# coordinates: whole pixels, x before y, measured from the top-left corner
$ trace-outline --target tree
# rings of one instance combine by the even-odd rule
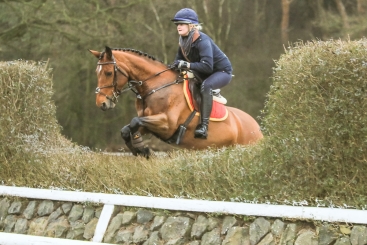
[[[282,8],[282,14],[281,31],[281,38],[283,43],[287,43],[289,39],[288,37],[289,19],[290,3],[291,5],[292,0],[281,0]]]

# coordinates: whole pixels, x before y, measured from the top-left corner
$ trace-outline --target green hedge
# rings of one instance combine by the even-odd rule
[[[60,133],[60,127],[57,122],[56,117],[56,108],[52,99],[53,92],[52,85],[51,69],[48,69],[46,64],[27,61],[13,61],[9,62],[0,62],[0,133],[1,147],[0,152],[8,156],[13,156],[15,151],[25,150],[30,147],[34,150],[43,146],[52,139],[57,138]]]
[[[263,151],[263,156],[270,165],[268,169],[272,181],[279,183],[277,192],[281,193],[285,191],[289,196],[302,198],[307,194],[316,198],[352,200],[360,204],[366,203],[367,167],[367,40],[363,39],[359,41],[318,41],[303,43],[298,43],[288,48],[276,63],[273,76],[274,82],[269,93],[264,112],[263,125],[267,141]]]

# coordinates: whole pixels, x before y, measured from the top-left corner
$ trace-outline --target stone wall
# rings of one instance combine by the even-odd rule
[[[157,210],[116,206],[102,242],[120,244],[158,245],[162,244],[177,245],[185,244],[194,245],[227,245],[231,244],[246,245],[273,245],[277,244],[292,245],[327,245],[331,244],[338,245],[362,245],[367,244],[367,227],[363,225],[332,224],[310,221],[284,220],[271,218],[216,214],[210,214],[190,212],[178,212],[163,210]],[[0,235],[4,232],[82,240],[91,240],[101,213],[103,206],[89,203],[78,203],[6,197],[0,197]]]

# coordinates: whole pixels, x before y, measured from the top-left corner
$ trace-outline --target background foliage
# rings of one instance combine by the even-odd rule
[[[132,93],[121,98],[116,109],[104,113],[95,106],[94,89],[96,85],[95,67],[97,62],[87,49],[103,50],[104,46],[131,48],[142,50],[168,63],[172,62],[177,48],[178,39],[175,27],[169,20],[180,8],[191,7],[195,9],[204,25],[204,31],[211,36],[230,58],[234,67],[235,77],[230,85],[223,89],[223,95],[228,98],[228,104],[248,112],[255,117],[259,116],[271,83],[273,60],[277,60],[284,51],[283,45],[300,40],[325,40],[342,38],[358,39],[367,34],[366,2],[361,0],[299,0],[295,1],[243,0],[198,0],[176,1],[152,0],[104,0],[80,1],[64,0],[60,1],[46,0],[0,0],[0,61],[21,59],[40,61],[49,61],[49,67],[53,68],[54,97],[57,109],[56,116],[63,129],[62,133],[79,144],[94,148],[113,149],[121,147],[122,143],[118,132],[135,114],[132,101],[135,99]],[[288,4],[289,13],[285,12]]]

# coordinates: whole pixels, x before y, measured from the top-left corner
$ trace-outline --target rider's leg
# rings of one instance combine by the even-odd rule
[[[231,81],[232,75],[225,72],[216,72],[207,78],[201,85],[201,106],[200,111],[201,109],[200,116],[201,114],[200,120],[201,118],[200,124],[196,127],[195,134],[195,138],[200,138],[205,139],[207,138],[207,134],[210,115],[212,108],[212,90],[220,88],[228,84]]]
[[[207,133],[209,121],[210,116],[212,108],[212,89],[209,89],[207,92],[204,88],[206,87],[204,85],[206,81],[204,81],[201,86],[201,98],[200,113],[200,117],[201,123],[196,127],[195,132],[195,138],[199,138],[206,139],[207,137]]]

